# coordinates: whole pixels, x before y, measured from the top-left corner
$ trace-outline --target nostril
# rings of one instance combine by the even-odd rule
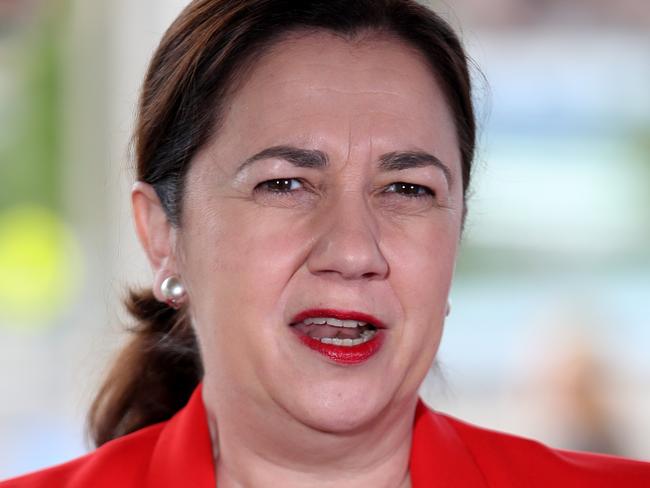
[[[364,279],[372,279],[376,278],[380,276],[380,274],[376,272],[367,272],[362,275],[363,280]]]

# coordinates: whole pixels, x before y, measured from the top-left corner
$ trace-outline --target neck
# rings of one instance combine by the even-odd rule
[[[253,404],[222,396],[206,385],[203,392],[215,454],[218,488],[245,487],[287,487],[351,488],[372,486],[379,488],[405,488],[411,486],[408,472],[413,420],[417,397],[386,408],[384,413],[371,423],[352,432],[340,433],[323,432],[298,422],[281,408],[258,408]]]

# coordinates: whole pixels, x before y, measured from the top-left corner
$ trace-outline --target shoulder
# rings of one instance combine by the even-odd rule
[[[650,486],[650,463],[636,461],[605,455],[592,454],[553,449],[533,440],[478,427],[446,415],[431,412],[453,428],[483,474],[490,486],[579,486],[587,488],[622,486],[628,488],[645,487]]]
[[[84,487],[103,488],[115,487],[126,488],[141,486],[141,481],[145,479],[150,459],[165,422],[145,428],[107,443],[89,454],[66,463],[5,481],[0,483],[0,488],[80,488]]]

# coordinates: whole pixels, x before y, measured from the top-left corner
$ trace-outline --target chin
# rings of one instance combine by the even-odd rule
[[[338,382],[332,382],[313,385],[301,394],[293,393],[290,407],[286,409],[298,420],[309,427],[320,431],[340,434],[353,432],[363,428],[375,421],[382,413],[390,402],[391,397],[385,384],[374,391],[370,388],[351,384],[342,384]]]

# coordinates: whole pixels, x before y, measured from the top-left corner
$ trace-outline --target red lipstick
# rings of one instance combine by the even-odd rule
[[[384,325],[376,318],[368,314],[358,312],[327,309],[313,309],[304,311],[299,314],[293,319],[292,324],[301,322],[309,318],[318,317],[329,317],[341,320],[353,320],[361,322],[365,322],[375,327],[376,331],[373,337],[369,340],[361,344],[350,346],[344,346],[324,343],[296,329],[294,329],[298,337],[304,345],[315,351],[340,364],[359,364],[366,361],[380,350],[384,339]]]

